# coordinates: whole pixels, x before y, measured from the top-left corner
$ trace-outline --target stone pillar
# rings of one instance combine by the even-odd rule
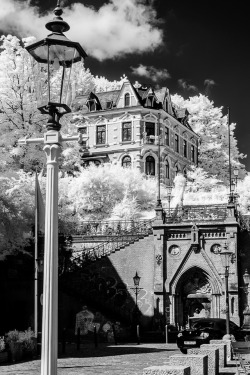
[[[47,174],[46,197],[45,226],[44,264],[43,300],[42,334],[41,372],[41,375],[57,375],[57,361],[58,329],[58,161],[61,151],[60,145],[54,143],[55,138],[59,137],[58,132],[50,131],[46,133],[48,141],[47,143],[44,148],[47,158]],[[49,141],[50,137],[51,137],[52,142]]]
[[[177,355],[170,356],[169,359],[169,365],[172,366],[190,366],[191,372],[192,375],[211,375],[209,374],[208,373],[208,356],[206,355],[197,355],[191,354],[183,355],[175,354]]]
[[[205,347],[204,348],[202,344],[200,348],[192,348],[187,350],[188,355],[191,354],[199,355],[199,354],[208,356],[208,375],[218,375],[219,373],[219,349],[214,349],[213,347],[209,347],[208,345]]]
[[[163,251],[164,233],[164,229],[157,227],[159,228],[154,228],[154,298],[155,316],[155,320],[158,321],[160,320],[165,326],[165,322],[164,293],[164,255]]]

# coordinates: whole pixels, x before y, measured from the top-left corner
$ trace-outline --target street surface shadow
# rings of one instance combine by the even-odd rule
[[[70,347],[66,347],[65,354],[59,354],[59,358],[65,358],[72,357],[76,358],[89,357],[101,357],[116,356],[136,354],[144,354],[151,353],[175,351],[179,351],[179,349],[173,348],[163,348],[143,347],[135,345],[127,346],[129,345],[123,346],[100,346],[96,347],[98,348],[87,346],[89,347],[80,347],[80,350],[78,351],[74,348]]]

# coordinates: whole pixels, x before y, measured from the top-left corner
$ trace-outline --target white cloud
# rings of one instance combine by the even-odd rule
[[[79,42],[88,54],[100,60],[108,58],[120,57],[126,54],[147,52],[152,51],[162,43],[162,32],[155,23],[156,13],[152,5],[147,5],[140,0],[110,0],[97,10],[91,7],[87,7],[80,3],[75,3],[70,6],[64,8],[63,18],[71,27],[70,31],[66,33],[68,38]],[[53,13],[43,15],[39,15],[39,11],[37,7],[33,7],[29,5],[29,1],[21,2],[17,0],[0,0],[0,14],[1,30],[7,33],[17,33],[24,37],[33,35],[39,39],[41,39],[49,33],[45,28],[45,23],[53,18]]]
[[[132,74],[139,76],[144,76],[153,81],[153,82],[157,82],[160,80],[164,80],[170,78],[170,75],[167,69],[158,69],[152,66],[146,66],[141,64],[137,67],[132,67],[131,66]]]
[[[182,79],[179,79],[178,82],[179,86],[183,88],[184,90],[191,91],[198,91],[197,87],[194,85],[189,84],[186,80]]]

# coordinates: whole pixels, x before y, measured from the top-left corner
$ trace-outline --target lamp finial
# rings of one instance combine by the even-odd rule
[[[57,3],[57,5],[53,12],[55,16],[52,21],[50,21],[45,25],[47,29],[53,32],[60,33],[62,33],[67,31],[71,28],[70,27],[67,22],[64,21],[62,17],[63,11],[60,5],[60,0],[58,0]]]

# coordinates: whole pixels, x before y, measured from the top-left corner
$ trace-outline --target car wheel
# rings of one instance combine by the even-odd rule
[[[181,348],[179,348],[180,350],[183,354],[187,354],[187,349]]]

